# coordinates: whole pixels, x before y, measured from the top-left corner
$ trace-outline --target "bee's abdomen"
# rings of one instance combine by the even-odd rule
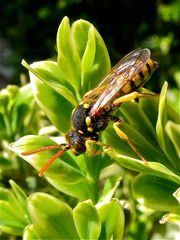
[[[157,67],[157,62],[156,62],[149,58],[146,63],[142,67],[140,71],[134,75],[132,79],[128,79],[124,85],[121,90],[123,94],[127,94],[133,91],[134,91],[145,84],[145,83],[150,77],[153,72],[154,72]]]

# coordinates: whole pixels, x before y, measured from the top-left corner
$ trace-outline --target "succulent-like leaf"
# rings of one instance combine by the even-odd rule
[[[77,102],[74,89],[73,88],[63,77],[61,73],[60,69],[57,63],[58,62],[48,61],[44,61],[36,62],[32,64],[31,65],[27,64],[25,60],[23,60],[22,63],[23,66],[27,68],[30,72],[30,79],[33,78],[33,75],[40,80],[47,84],[52,88],[58,93],[61,95],[68,101],[74,105],[78,104],[77,103]]]
[[[180,228],[180,217],[179,213],[175,214],[176,213],[167,213],[169,214],[165,214],[160,221],[161,225],[162,224],[168,223],[166,222],[177,224]]]
[[[69,23],[69,19],[65,16],[58,29],[57,36],[57,47],[58,53],[57,62],[60,68],[61,73],[66,80],[71,84],[76,91],[78,93],[80,89],[80,84],[81,76],[80,78],[81,66],[81,62],[73,41],[72,35]]]
[[[77,21],[75,21],[72,25],[72,34],[74,39],[74,43],[75,45],[81,60],[81,84],[83,93],[84,93],[95,87],[99,82],[110,70],[110,66],[111,66],[109,57],[107,49],[105,44],[102,38],[98,32],[92,24],[87,21],[81,19]]]
[[[15,133],[20,132],[20,130],[23,126],[25,124],[26,128],[29,123],[29,121],[25,121],[27,113],[28,111],[29,115],[29,119],[31,122],[30,118],[31,114],[29,113],[33,113],[34,98],[30,84],[27,84],[19,89],[19,92],[16,97],[16,100],[13,107],[11,114],[11,121],[12,131]],[[24,124],[23,122],[24,120]]]
[[[116,162],[122,166],[131,170],[151,175],[160,177],[164,179],[167,179],[174,182],[175,183],[179,184],[180,182],[180,177],[171,171],[166,167],[162,164],[155,162],[149,162],[145,163],[141,160],[140,160],[130,157],[124,156],[126,155],[118,154],[117,152],[110,150],[109,149],[108,153]]]
[[[106,240],[115,239],[123,239],[124,229],[124,215],[122,207],[120,203],[117,199],[111,199],[110,201],[98,203],[97,206],[96,205],[99,214],[102,225],[102,229],[101,234],[99,239],[108,239]]]
[[[25,229],[23,235],[23,240],[33,240],[31,239],[36,240],[40,239],[35,232],[33,225],[31,224],[32,225],[28,225]]]
[[[79,235],[81,239],[98,239],[99,235],[100,235],[101,227],[100,221],[97,210],[95,208],[90,200],[85,201],[87,202],[81,202],[74,208],[73,212],[73,216],[76,228]]]
[[[12,189],[16,196],[18,202],[23,210],[25,215],[27,215],[27,210],[26,201],[27,197],[23,190],[12,180],[9,181],[9,182],[12,188]]]
[[[72,157],[72,155],[66,152],[50,166],[45,173],[47,179],[54,187],[63,192],[72,196],[82,199],[88,199],[91,189],[91,183],[80,170],[78,166]],[[45,146],[49,146],[57,144],[47,137],[43,136],[27,136],[20,139],[14,143],[10,146],[11,150],[17,153],[17,154],[21,154],[22,152],[26,152],[31,150],[38,149]],[[52,150],[46,151],[26,156],[21,156],[28,162],[38,171],[44,166],[46,162],[54,156],[56,152]]]
[[[155,209],[159,211],[166,211],[166,212],[175,210],[179,209],[180,212],[180,206],[178,202],[173,196],[174,191],[177,189],[178,185],[166,179],[163,179],[163,182],[161,178],[149,175],[140,174],[133,182],[133,194],[139,203],[143,204],[148,207],[151,208]]]
[[[32,85],[36,100],[38,104],[41,108],[46,114],[50,120],[60,132],[66,133],[69,130],[70,126],[70,117],[73,107],[67,100],[46,84],[36,78],[31,77]]]
[[[16,235],[22,235],[24,229],[28,222],[27,219],[27,217],[24,212],[23,209],[18,201],[14,195],[11,191],[4,188],[0,188],[0,213],[1,217],[0,224],[0,229],[5,232],[8,233]]]
[[[112,198],[119,185],[122,178],[123,177],[117,177],[112,179],[109,177],[106,181],[104,185],[103,192],[101,197],[98,202],[103,202],[110,201]]]
[[[180,131],[180,124],[178,124],[172,121],[168,121],[165,127],[165,131],[166,131],[173,144],[173,145],[176,150],[177,156],[180,156],[180,145],[178,144],[180,135],[179,133]],[[179,173],[180,171],[180,162],[177,166],[179,167]]]
[[[40,239],[79,239],[79,237],[76,231],[76,230],[73,219],[72,209],[65,203],[54,197],[48,194],[40,193],[33,193],[28,199],[28,207],[29,211],[32,221],[35,232]]]

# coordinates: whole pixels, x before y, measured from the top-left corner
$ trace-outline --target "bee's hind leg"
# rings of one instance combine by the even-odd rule
[[[137,155],[141,158],[144,163],[148,163],[147,162],[138,150],[134,144],[129,138],[129,137],[118,127],[122,125],[123,121],[123,119],[121,118],[117,118],[119,119],[115,121],[113,125],[113,127],[117,135],[123,140],[127,141],[127,142]]]

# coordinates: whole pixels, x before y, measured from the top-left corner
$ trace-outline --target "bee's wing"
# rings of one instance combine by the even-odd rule
[[[145,63],[150,57],[150,53],[149,49],[143,49],[139,48],[131,52],[124,57],[114,66],[109,74],[91,91],[86,95],[85,93],[84,99],[94,104],[90,112],[90,116],[95,116],[99,111],[112,102],[123,85],[123,84],[127,82],[125,81],[131,79],[134,75],[140,71],[142,67]]]

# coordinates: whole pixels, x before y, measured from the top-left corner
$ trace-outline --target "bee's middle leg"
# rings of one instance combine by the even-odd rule
[[[119,97],[115,99],[114,98],[113,104],[114,106],[119,107],[122,103],[127,102],[132,100],[136,100],[140,98],[144,98],[157,96],[157,94],[145,93],[143,93],[135,91],[133,92],[132,92],[123,96]]]
[[[86,142],[86,147],[88,155],[92,157],[99,155],[108,150],[112,148],[106,144],[103,143],[99,141],[89,140],[89,138]],[[102,149],[97,150],[93,148],[93,144],[103,147],[104,147],[104,149],[100,148]]]

